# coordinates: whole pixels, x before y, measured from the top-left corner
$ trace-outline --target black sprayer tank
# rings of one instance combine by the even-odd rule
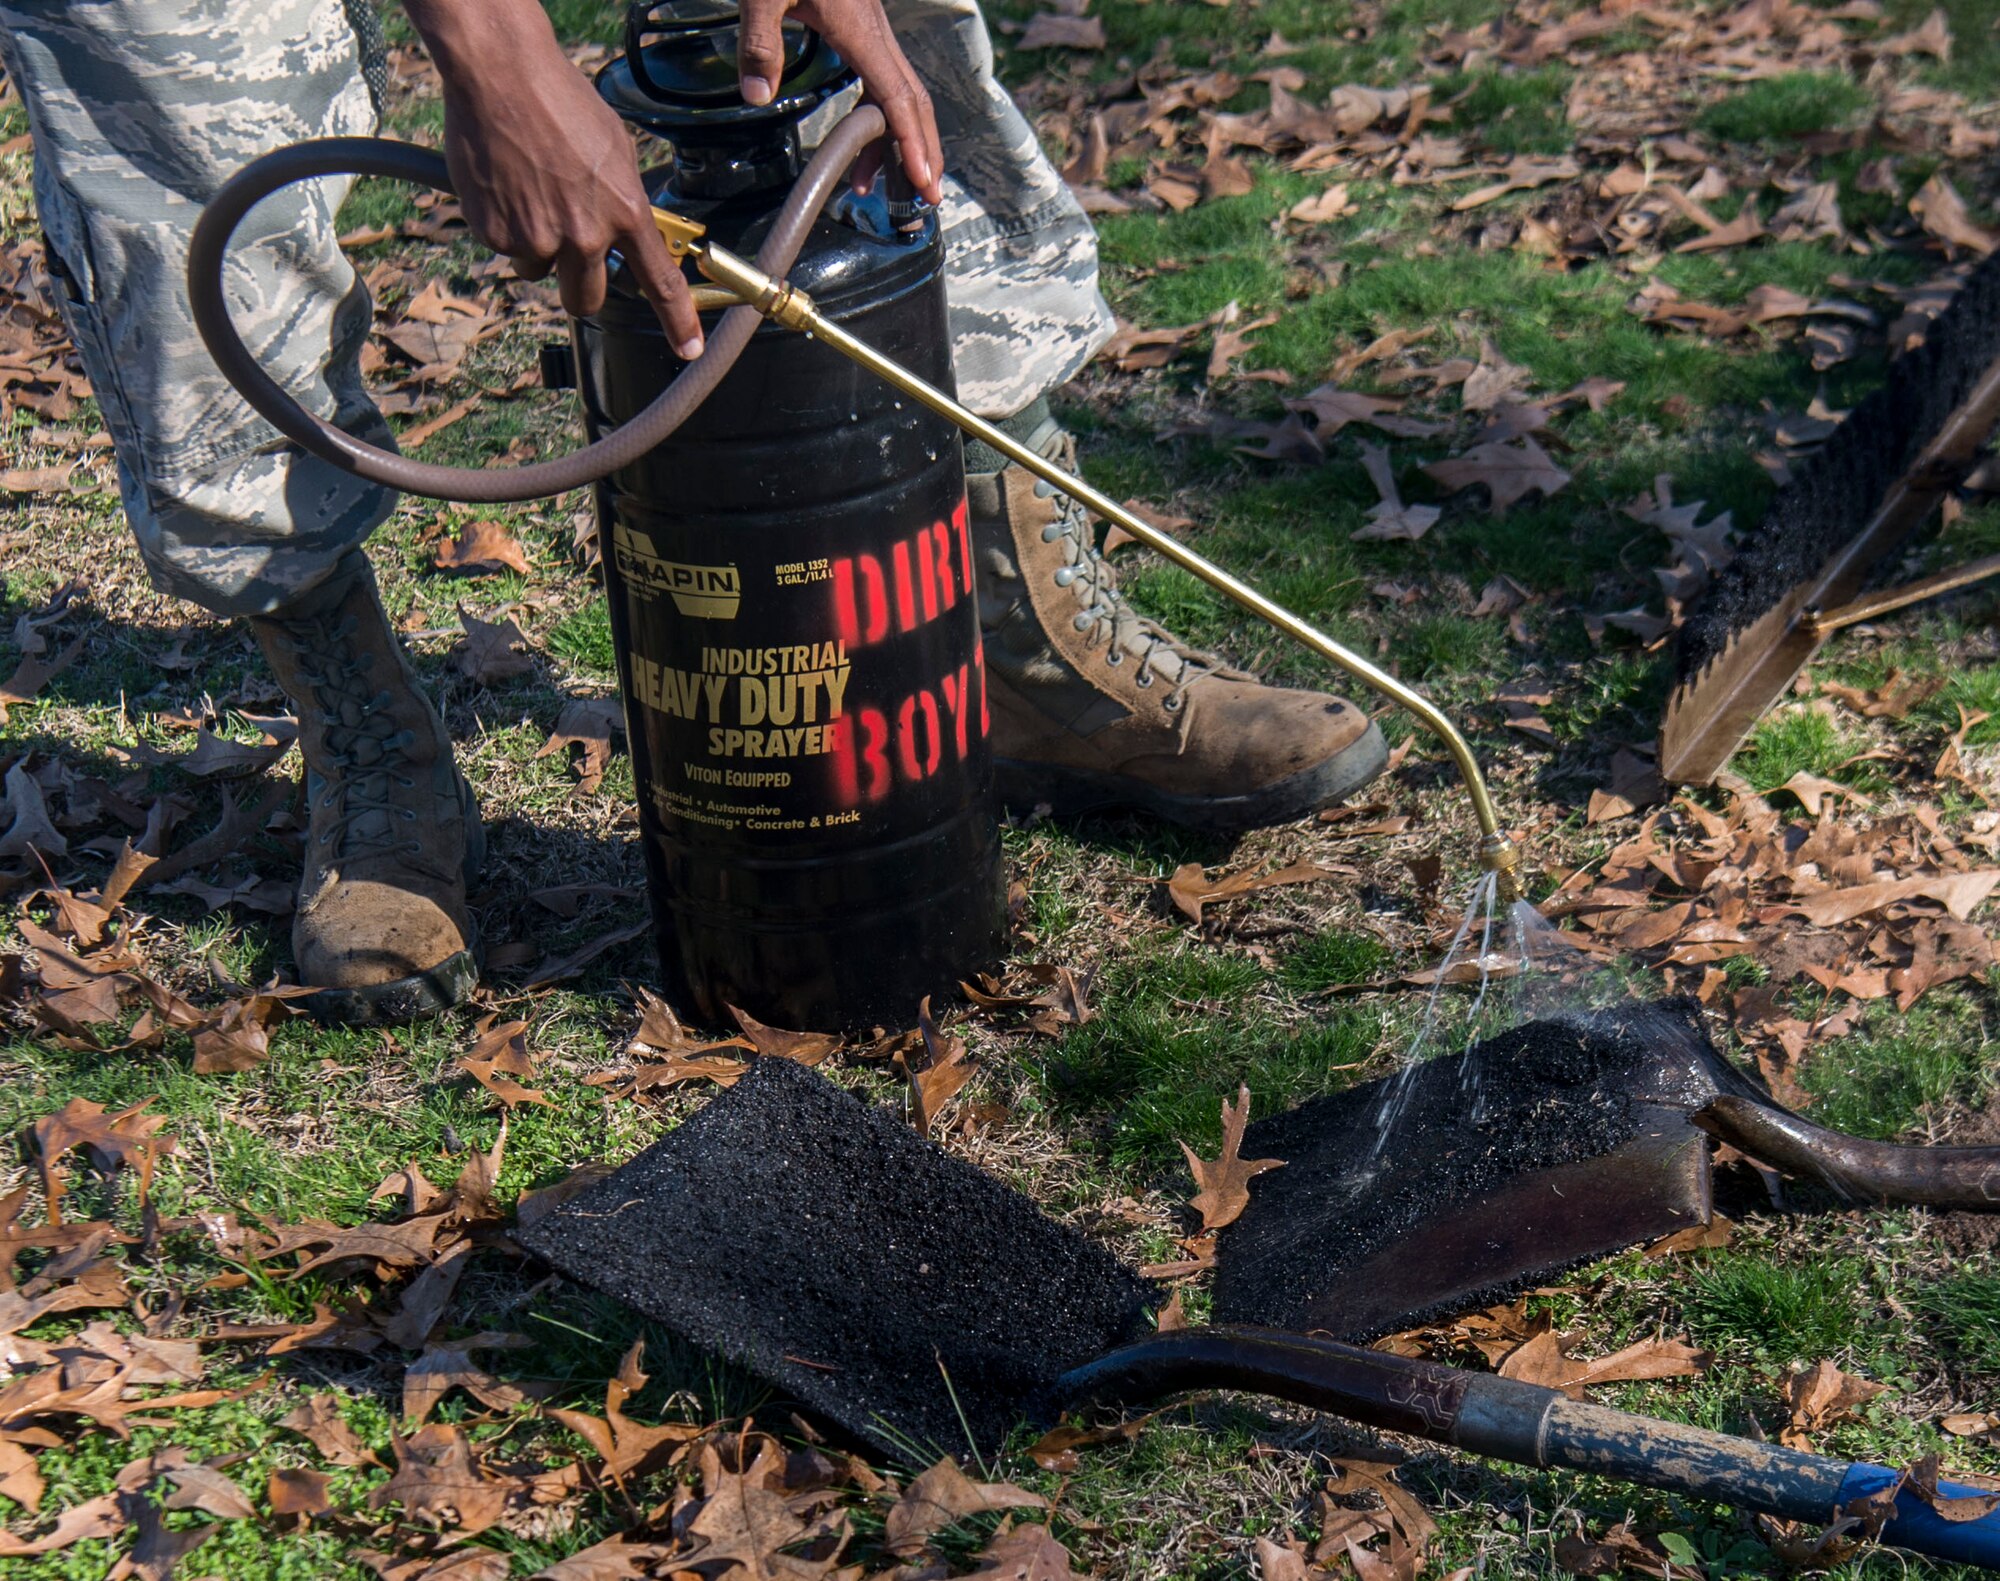
[[[961,452],[956,430],[826,347],[767,323],[713,395],[666,443],[597,486],[600,540],[660,950],[670,996],[712,1022],[733,1005],[770,1024],[830,1030],[913,1024],[919,1003],[997,956],[1004,927],[1005,887],[990,789],[987,710]],[[651,178],[656,202],[700,220],[721,244],[750,257],[802,164],[799,122],[849,84],[852,75],[814,35],[787,28],[787,68],[773,104],[753,110],[736,93],[735,6],[682,0],[633,10],[626,54],[601,73],[599,91],[621,114],[672,145],[672,166]],[[844,197],[816,224],[790,277],[851,332],[948,390],[953,380],[937,220],[891,200],[886,175],[871,198]],[[603,311],[575,328],[578,379],[593,437],[646,407],[681,367],[648,303],[616,288]]]

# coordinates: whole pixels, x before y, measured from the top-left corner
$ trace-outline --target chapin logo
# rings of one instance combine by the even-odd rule
[[[650,536],[620,525],[614,526],[613,543],[618,569],[629,585],[642,596],[655,597],[663,593],[671,596],[678,611],[686,617],[730,620],[739,612],[741,583],[736,565],[714,566],[682,564],[658,557]]]

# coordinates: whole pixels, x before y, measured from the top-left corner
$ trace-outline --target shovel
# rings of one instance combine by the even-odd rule
[[[1989,1208],[2000,1201],[2000,1149],[1897,1146],[1845,1136],[1792,1114],[1713,1047],[1693,1000],[1666,1000],[1531,1022],[1478,1044],[1461,1059],[1439,1058],[1251,1124],[1243,1154],[1285,1162],[1253,1180],[1248,1209],[1219,1235],[1215,1318],[1361,1341],[1489,1304],[1587,1262],[1711,1221],[1710,1135],[1793,1176],[1819,1181],[1850,1201]]]
[[[797,1063],[768,1056],[682,1126],[623,1167],[515,1231],[518,1242],[572,1278],[611,1296],[765,1379],[821,1418],[910,1465],[928,1465],[944,1453],[993,1454],[1020,1424],[1091,1404],[1138,1404],[1188,1390],[1234,1389],[1274,1396],[1372,1426],[1530,1466],[1582,1470],[1823,1525],[1864,1523],[1888,1542],[1955,1561],[2000,1567],[2000,1514],[1950,1523],[1890,1469],[1849,1463],[1606,1409],[1538,1386],[1271,1329],[1233,1326],[1159,1334],[1148,1332],[1149,1287],[1101,1247],[1043,1214],[1033,1202]],[[1941,1484],[1934,1497],[1979,1499],[1978,1490]]]

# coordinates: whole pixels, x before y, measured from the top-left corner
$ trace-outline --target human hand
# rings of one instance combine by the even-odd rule
[[[782,23],[789,14],[822,36],[860,76],[866,98],[881,108],[911,184],[933,205],[941,202],[942,149],[930,98],[895,40],[880,0],[741,0],[738,61],[744,99],[755,106],[771,102],[783,73]],[[863,155],[854,168],[855,190],[869,192],[884,158],[879,145]]]
[[[702,330],[689,287],[654,224],[629,132],[580,71],[564,56],[542,7],[533,0],[405,0],[407,9],[439,68],[445,99],[444,152],[467,223],[483,242],[509,257],[517,273],[530,281],[555,273],[563,306],[572,315],[587,316],[600,310],[607,294],[607,252],[621,253],[639,290],[651,301],[679,356],[689,361],[703,350]]]

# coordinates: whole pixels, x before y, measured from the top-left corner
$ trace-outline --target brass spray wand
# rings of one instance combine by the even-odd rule
[[[754,264],[707,239],[701,225],[656,207],[654,220],[675,258],[691,258],[713,288],[696,288],[696,306],[710,308],[747,304],[773,322],[823,342],[1120,528],[1138,541],[1417,717],[1448,748],[1464,784],[1481,829],[1480,864],[1494,875],[1499,900],[1509,904],[1521,897],[1520,850],[1503,830],[1475,755],[1455,725],[1426,697],[984,419],[825,318],[805,292],[773,278]]]

